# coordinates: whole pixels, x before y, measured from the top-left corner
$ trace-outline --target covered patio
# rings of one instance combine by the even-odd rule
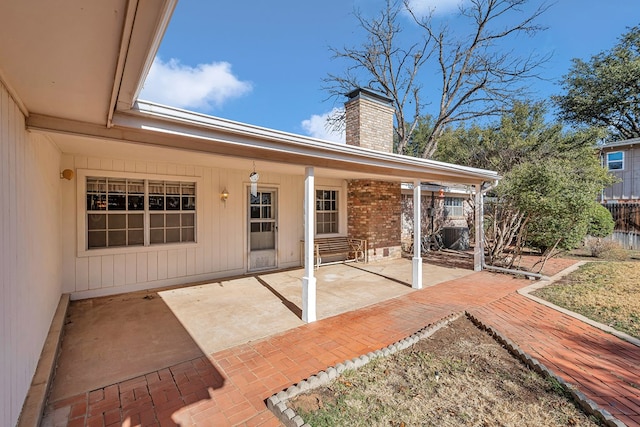
[[[202,283],[151,291],[144,291],[72,302],[68,311],[61,351],[48,402],[60,401],[84,392],[120,382],[190,360],[288,331],[303,326],[300,281],[305,270],[298,268],[260,274],[240,276]],[[337,264],[320,267],[317,272],[318,319],[325,319],[412,293],[412,262],[405,258],[368,263]],[[423,271],[423,283],[427,287],[473,274],[471,270],[425,265]]]

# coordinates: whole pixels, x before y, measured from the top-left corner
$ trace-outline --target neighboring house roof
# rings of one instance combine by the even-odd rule
[[[311,166],[343,178],[373,177],[400,180],[422,179],[435,182],[480,183],[499,179],[496,172],[337,144],[294,134],[273,130],[136,100],[176,4],[176,0],[113,0],[107,1],[67,0],[61,3],[44,0],[21,0],[21,2],[0,2],[0,78],[5,83],[27,117],[27,127],[57,134],[68,134],[157,146],[218,155],[274,162],[291,167],[290,172],[301,173],[300,168]]]
[[[602,150],[607,151],[618,149],[618,148],[629,147],[640,144],[640,138],[633,138],[631,139],[630,139],[619,141],[609,143],[605,144],[600,147]]]

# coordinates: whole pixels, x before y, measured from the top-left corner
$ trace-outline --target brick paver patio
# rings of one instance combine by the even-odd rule
[[[466,310],[504,335],[599,404],[629,426],[640,425],[640,348],[520,295],[514,291],[531,283],[527,280],[486,272],[480,272],[358,310],[313,323],[261,340],[248,343],[113,385],[49,404],[46,417],[48,425],[63,426],[175,426],[276,426],[281,424],[266,407],[264,400],[273,394],[330,366],[389,345],[452,313]],[[546,268],[551,275],[570,264],[568,260],[557,260]]]

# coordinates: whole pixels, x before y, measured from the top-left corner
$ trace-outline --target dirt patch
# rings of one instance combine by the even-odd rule
[[[312,426],[492,426],[496,425],[523,426],[585,426],[598,425],[596,420],[588,417],[569,399],[557,382],[544,379],[529,369],[487,334],[477,328],[466,318],[462,317],[411,347],[388,357],[378,358],[358,370],[346,371],[326,387],[321,387],[291,399],[288,404]]]

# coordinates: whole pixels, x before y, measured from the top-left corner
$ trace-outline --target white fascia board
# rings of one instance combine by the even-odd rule
[[[634,138],[626,140],[613,142],[602,145],[600,148],[604,150],[611,148],[611,149],[616,148],[618,148],[628,146],[632,146],[638,144],[640,144],[640,138]]]
[[[313,138],[242,123],[139,100],[132,110],[117,115],[114,119],[114,124],[130,127],[170,133],[187,137],[210,138],[216,140],[281,151],[308,156],[354,162],[395,169],[399,171],[418,172],[423,171],[430,174],[449,175],[474,181],[494,181],[500,178],[497,172],[390,153],[386,153],[355,146],[334,143]]]

